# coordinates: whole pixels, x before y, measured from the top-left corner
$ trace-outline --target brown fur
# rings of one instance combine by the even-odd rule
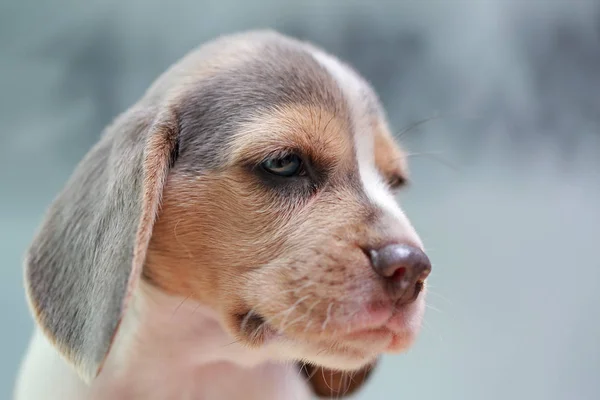
[[[360,247],[377,240],[383,233],[369,225],[372,218],[359,190],[347,178],[357,174],[352,146],[347,127],[337,118],[317,108],[295,106],[280,109],[268,115],[262,115],[244,128],[231,144],[231,157],[222,171],[195,176],[172,173],[165,187],[164,202],[150,244],[145,274],[154,284],[173,294],[195,299],[229,314],[229,327],[235,335],[253,345],[261,344],[260,326],[248,324],[255,332],[241,332],[239,318],[252,310],[272,319],[269,323],[283,326],[287,331],[320,338],[335,333],[359,305],[343,296],[372,290],[373,274]],[[323,165],[327,165],[332,172],[331,187],[319,193],[309,200],[294,205],[276,198],[241,166],[249,162],[258,163],[264,156],[281,147],[298,149]],[[319,395],[331,395],[354,392],[366,379],[369,373],[344,372],[313,368],[311,383]],[[386,177],[403,176],[400,150],[387,132],[382,131],[376,136],[377,166]],[[349,302],[349,310],[337,308],[330,327],[320,330],[331,315],[330,304]],[[310,299],[300,303],[293,314],[285,316],[285,310],[303,298]],[[310,314],[312,328],[303,316]],[[364,282],[361,289],[355,282]],[[326,299],[318,304],[315,299]]]
[[[285,148],[300,150],[305,155],[314,163],[327,169],[335,170],[343,167],[338,164],[344,162],[349,163],[353,162],[354,149],[347,120],[321,107],[295,104],[279,107],[268,114],[259,116],[246,123],[239,133],[235,135],[230,146],[231,155],[230,160],[231,164],[246,162],[259,163],[264,156]]]
[[[408,169],[406,163],[406,158],[404,152],[399,147],[387,128],[384,123],[376,120],[375,125],[374,148],[376,164],[381,173],[393,188],[398,188],[406,183],[408,179]]]
[[[256,124],[251,123],[234,139],[228,167],[220,171],[196,176],[181,175],[175,170],[170,176],[165,187],[163,204],[150,245],[144,274],[158,286],[174,294],[199,300],[214,307],[228,308],[232,316],[248,311],[258,299],[271,298],[272,304],[261,301],[260,311],[266,314],[276,314],[282,311],[275,304],[287,307],[303,296],[330,297],[332,289],[357,291],[354,279],[365,280],[365,290],[370,290],[368,282],[373,274],[361,249],[384,235],[370,224],[372,213],[359,188],[351,180],[357,173],[348,131],[340,121],[321,110],[302,107],[291,107],[258,117]],[[242,166],[249,162],[259,162],[262,157],[281,147],[299,149],[330,169],[332,173],[329,186],[311,198],[295,202],[278,199]],[[384,173],[401,173],[392,163],[400,152],[386,135],[385,146],[378,147],[378,165]],[[322,324],[327,317],[328,302],[312,308],[312,318]],[[290,294],[289,289],[300,287],[310,281],[316,285]],[[308,312],[309,303],[300,305],[298,312]],[[340,322],[344,320],[344,312],[338,309]],[[289,292],[280,298],[276,291]],[[330,301],[342,301],[346,299],[330,298]],[[317,271],[313,265],[322,266]]]
[[[311,385],[316,395],[323,398],[339,398],[354,394],[368,379],[373,371],[374,365],[369,365],[357,371],[352,372],[338,371],[334,371],[329,369],[307,365],[303,365],[302,369]]]

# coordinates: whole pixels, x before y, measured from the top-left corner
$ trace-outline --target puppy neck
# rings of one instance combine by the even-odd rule
[[[142,363],[169,364],[176,364],[187,369],[195,369],[212,364],[224,362],[233,364],[240,367],[253,367],[273,359],[273,352],[271,348],[252,349],[240,343],[225,330],[216,311],[190,298],[183,298],[170,295],[142,280],[135,294],[132,304],[122,322],[122,326],[116,339],[107,363],[120,368]]]

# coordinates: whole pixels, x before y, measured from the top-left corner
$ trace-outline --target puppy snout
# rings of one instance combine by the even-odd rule
[[[431,264],[429,259],[423,251],[416,247],[405,244],[396,243],[387,245],[381,248],[373,249],[366,249],[365,252],[369,257],[372,267],[376,273],[384,279],[389,290],[390,296],[397,300],[399,305],[413,302],[417,297],[423,288],[424,281],[431,272]]]

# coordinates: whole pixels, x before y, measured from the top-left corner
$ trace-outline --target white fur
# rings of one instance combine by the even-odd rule
[[[100,375],[90,386],[86,386],[40,331],[36,331],[22,366],[15,393],[15,400],[60,400],[115,399],[173,400],[186,399],[219,400],[235,399],[260,400],[307,400],[312,398],[311,391],[304,378],[293,364],[282,364],[272,361],[275,357],[271,348],[253,350],[242,346],[224,331],[215,313],[193,301],[166,295],[142,282],[135,294],[134,301],[125,318],[109,356]]]
[[[402,230],[401,235],[409,242],[422,247],[420,239],[407,217],[399,206],[375,165],[374,134],[370,121],[372,117],[369,113],[365,99],[369,94],[370,90],[366,82],[356,72],[336,58],[316,48],[311,47],[310,50],[313,56],[334,78],[342,90],[351,109],[353,118],[354,138],[356,149],[356,154],[359,166],[359,173],[364,191],[372,202],[396,220],[397,224]]]

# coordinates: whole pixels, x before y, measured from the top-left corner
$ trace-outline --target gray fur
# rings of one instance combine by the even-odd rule
[[[182,99],[180,114],[181,118],[180,145],[180,168],[188,172],[197,172],[206,168],[217,168],[222,160],[229,139],[236,131],[240,124],[258,114],[266,112],[278,106],[289,105],[314,105],[340,117],[348,119],[348,108],[340,88],[326,70],[318,63],[301,43],[278,35],[264,35],[262,45],[255,50],[256,56],[249,62],[225,70],[213,77],[201,81],[197,86],[190,89]]]
[[[106,354],[121,316],[123,300],[130,271],[135,237],[141,213],[142,191],[142,162],[145,140],[149,130],[150,116],[147,111],[129,111],[122,116],[82,161],[62,192],[52,205],[41,228],[29,249],[26,266],[26,278],[31,302],[38,313],[39,323],[56,344],[79,369],[85,377],[93,377]]]

